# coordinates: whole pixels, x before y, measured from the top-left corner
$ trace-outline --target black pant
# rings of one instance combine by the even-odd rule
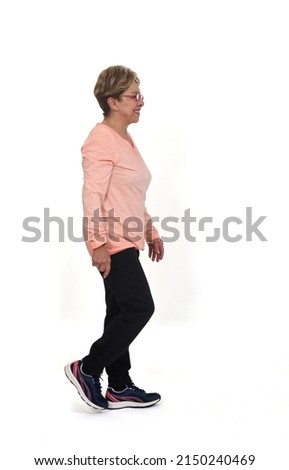
[[[154,311],[154,304],[148,283],[146,277],[139,260],[139,251],[133,248],[129,248],[111,256],[111,270],[108,276],[104,281],[106,305],[106,315],[104,325],[104,331],[102,337],[92,344],[89,355],[83,358],[83,367],[85,372],[92,374],[100,374],[105,367],[108,376],[108,385],[118,389],[123,388],[130,383],[128,372],[131,366],[128,347],[149,320]]]

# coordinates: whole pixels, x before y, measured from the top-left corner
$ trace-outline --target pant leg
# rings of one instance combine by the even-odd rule
[[[119,314],[109,321],[108,321],[102,336],[91,346],[89,355],[83,358],[84,369],[94,374],[100,374],[104,368],[111,365],[127,351],[129,346],[139,333],[151,317],[154,311],[154,305],[149,286],[145,274],[139,261],[139,251],[133,248],[122,251],[111,256],[111,270],[109,275],[104,281],[107,288],[112,292],[119,307]]]
[[[129,369],[130,371],[131,365],[129,351],[128,347],[124,353],[120,356],[111,364],[106,367],[106,371],[108,378],[108,386],[112,387],[117,390],[125,388],[125,386],[130,384]],[[120,314],[121,309],[119,304],[114,294],[107,285],[104,281],[105,291],[106,311],[106,315],[104,323],[104,330],[106,329],[110,322]]]

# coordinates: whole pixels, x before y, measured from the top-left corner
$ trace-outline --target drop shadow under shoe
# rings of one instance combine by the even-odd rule
[[[70,381],[76,388],[80,396],[85,402],[88,405],[96,409],[102,410],[108,408],[108,403],[102,394],[100,380],[100,376],[95,376],[84,374],[82,371],[82,361],[78,360],[65,366],[64,370],[67,377]]]
[[[115,391],[112,387],[108,387],[106,393],[106,397],[108,404],[108,409],[136,408],[141,408],[153,406],[161,400],[161,396],[157,393],[147,393],[133,384],[120,391]]]

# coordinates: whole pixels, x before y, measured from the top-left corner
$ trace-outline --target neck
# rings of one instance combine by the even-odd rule
[[[121,122],[116,119],[113,119],[113,118],[109,116],[104,118],[103,123],[104,124],[108,125],[110,127],[122,136],[125,137],[127,136],[127,129],[128,125]]]
[[[133,142],[127,131],[127,129],[128,125],[126,124],[121,123],[108,117],[107,117],[101,122],[104,124],[110,127],[124,139],[129,142],[129,144],[133,147],[134,147]]]

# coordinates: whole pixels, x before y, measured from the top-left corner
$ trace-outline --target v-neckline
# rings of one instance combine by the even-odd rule
[[[124,141],[129,145],[131,149],[136,150],[136,148],[133,140],[129,133],[128,134],[130,141],[122,136],[114,129],[110,126],[109,125],[102,122],[103,123],[98,123],[105,126],[110,129],[110,130],[116,134]]]

